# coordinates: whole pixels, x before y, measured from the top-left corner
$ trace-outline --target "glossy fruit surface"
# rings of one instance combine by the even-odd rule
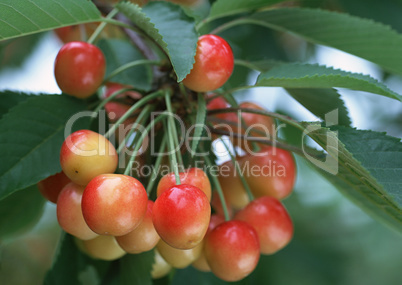
[[[100,86],[103,80],[105,74],[106,66],[105,58],[101,50],[97,47],[91,44],[84,42],[69,42],[61,48],[55,60],[54,69],[54,74],[58,85],[62,92],[79,98],[86,98],[95,93]]]
[[[130,176],[115,174],[103,174],[94,178],[85,188],[82,200],[82,209],[84,218],[90,228],[98,234],[107,235],[119,236],[127,234],[136,228],[142,221],[146,214],[148,201],[147,194],[142,184],[136,179]]]
[[[116,150],[112,144],[103,136],[95,132],[88,130],[79,130],[68,136],[61,147],[60,158],[60,163],[64,173],[74,182],[81,185],[87,185],[95,176],[105,173],[112,173],[116,170],[118,162],[118,158]]]
[[[115,239],[115,237],[111,236],[102,235],[90,240],[81,240],[75,241],[78,243],[78,247],[85,253],[94,258],[104,260],[115,260],[120,258],[126,254],[126,253],[118,244]]]
[[[238,221],[232,220],[219,225],[209,233],[205,241],[204,250],[207,261],[213,273],[222,280],[231,282],[241,280],[251,273],[255,268],[259,260],[260,254],[260,248],[257,233],[250,225],[242,221]]]
[[[65,172],[60,172],[58,173],[48,177],[45,179],[37,183],[37,186],[40,192],[44,198],[53,203],[56,203],[59,194],[66,184],[67,186],[67,184],[72,181],[63,173]]]
[[[156,230],[161,238],[168,244],[173,247],[180,249],[189,249],[194,247],[201,242],[207,230],[211,213],[211,209],[207,195],[198,188],[194,186],[186,184],[181,184],[170,188],[161,194],[156,200],[153,209],[153,222]]]
[[[235,209],[241,209],[247,205],[250,201],[246,191],[239,176],[240,174],[235,168],[235,166],[231,159],[219,166],[219,174],[218,178],[224,195],[226,200],[229,205]],[[238,157],[236,163],[241,163],[243,157]]]
[[[251,138],[256,137],[264,138],[270,140],[275,140],[276,136],[276,132],[275,121],[270,117],[262,115],[251,113],[245,112],[241,112],[241,116],[243,121],[239,121],[237,116],[236,118],[236,122],[240,128],[236,127],[236,131],[241,134],[247,136]],[[252,152],[253,148],[251,142],[244,139],[238,138],[239,139],[234,138],[234,144],[242,148],[248,153]],[[250,102],[243,102],[239,104],[239,108],[250,109],[264,111],[266,110],[257,104]],[[263,147],[267,145],[261,144],[257,144],[261,147]]]
[[[280,201],[272,197],[265,196],[254,200],[235,215],[235,219],[244,221],[251,225],[256,231],[258,235],[262,254],[273,254],[287,245],[291,240],[293,236],[293,224],[289,215],[285,208]]]
[[[154,252],[154,262],[152,266],[151,277],[154,279],[162,278],[162,277],[167,275],[172,269],[172,266],[164,260],[162,256],[161,256],[159,252],[155,247]]]
[[[147,207],[147,211],[144,218],[140,224],[132,231],[125,235],[116,237],[116,239],[119,244],[126,252],[134,254],[143,252],[148,251],[154,248],[160,239],[153,225],[152,218],[152,211],[154,202],[149,199]]]
[[[208,272],[211,271],[205,256],[204,249],[200,254],[199,258],[192,263],[192,266],[197,269],[204,272]],[[224,217],[222,215],[214,214],[211,217],[207,232],[207,233],[204,238],[204,242],[210,232],[217,226],[220,224],[224,223],[225,221]]]
[[[293,156],[289,151],[278,148],[275,148],[271,146],[266,146],[259,151],[257,155],[247,154],[242,161],[243,167],[245,163],[247,170],[245,177],[250,188],[255,197],[256,198],[264,196],[271,196],[281,200],[290,195],[293,189],[296,179],[296,165]]]
[[[169,245],[162,240],[160,240],[157,245],[157,249],[164,260],[174,268],[184,268],[188,266],[193,262],[200,256],[202,249],[202,244],[198,244],[198,245],[190,249],[180,249],[174,248]]]
[[[229,78],[233,72],[234,64],[234,57],[230,46],[224,39],[218,36],[208,34],[200,37],[197,44],[197,48],[195,58],[195,62],[191,71],[183,81],[183,84],[190,89],[197,92],[205,92],[214,90],[222,86]]]
[[[60,226],[63,230],[80,239],[85,240],[92,239],[99,236],[89,228],[84,219],[81,208],[81,204],[84,187],[71,182],[65,186],[60,193],[57,203],[57,219]]]
[[[180,181],[181,184],[186,184],[194,186],[198,188],[204,192],[209,200],[211,200],[211,185],[207,175],[202,169],[198,168],[191,168],[179,173]],[[175,173],[169,173],[161,178],[158,184],[157,189],[157,196],[160,196],[163,192],[172,187],[176,185]]]

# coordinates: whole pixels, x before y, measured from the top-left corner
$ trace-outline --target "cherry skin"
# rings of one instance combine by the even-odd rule
[[[85,240],[92,239],[99,236],[89,228],[84,219],[81,208],[81,204],[83,192],[85,187],[71,182],[65,186],[60,193],[57,202],[57,219],[59,224],[62,229],[74,236],[80,239]]]
[[[44,198],[45,198],[49,201],[56,204],[59,194],[65,185],[72,181],[63,173],[65,172],[61,172],[50,176],[43,180],[37,183],[37,186],[40,192]]]
[[[235,169],[235,165],[233,163],[231,159],[219,166],[219,170],[220,168],[218,179],[220,183],[224,196],[227,202],[236,210],[241,209],[247,205],[250,201],[246,191],[239,176],[239,172]],[[240,164],[243,158],[238,156],[236,163]]]
[[[173,267],[178,269],[184,268],[188,266],[193,262],[200,256],[202,249],[202,243],[190,249],[179,249],[172,247],[168,244],[162,240],[160,240],[157,245],[157,249],[164,260]]]
[[[64,173],[74,182],[80,185],[87,185],[95,176],[105,173],[112,173],[116,170],[118,162],[118,158],[116,150],[112,144],[103,136],[95,132],[88,130],[79,130],[68,136],[61,147],[60,158],[60,163]]]
[[[172,270],[172,266],[164,260],[162,256],[161,256],[159,252],[155,247],[154,252],[154,262],[152,266],[151,276],[154,280],[155,279],[161,278],[165,276]]]
[[[256,231],[259,238],[261,250],[261,254],[273,254],[287,245],[291,240],[293,236],[293,224],[289,215],[285,208],[280,201],[272,197],[265,196],[254,200],[235,215],[235,219],[244,221],[251,225]]]
[[[138,227],[137,227],[132,231],[125,235],[116,237],[116,239],[119,244],[126,252],[134,254],[143,252],[148,251],[154,248],[160,239],[160,238],[155,229],[152,220],[152,211],[154,202],[149,199],[147,207],[147,211],[144,218]]]
[[[250,225],[242,221],[238,221],[232,220],[219,225],[209,233],[205,241],[204,250],[207,261],[213,273],[222,280],[231,282],[240,280],[244,278],[254,270],[258,263],[260,255],[260,248],[257,233]]]
[[[79,249],[91,257],[97,259],[105,260],[109,261],[118,259],[125,255],[126,253],[118,244],[115,239],[115,237],[111,236],[102,235],[90,240],[82,240],[76,239],[76,243]]]
[[[198,168],[190,168],[184,172],[180,172],[179,175],[181,184],[188,184],[196,187],[203,191],[206,195],[209,201],[211,198],[211,185],[207,175],[202,169]],[[159,197],[163,192],[172,187],[177,185],[176,184],[175,174],[172,172],[162,177],[159,182],[157,188],[157,196]]]
[[[206,195],[198,188],[194,186],[186,184],[182,184],[171,187],[160,195],[156,200],[153,209],[153,214],[152,218],[155,228],[159,235],[166,243],[175,248],[180,249],[189,249],[194,247],[201,242],[207,230],[211,213],[211,209],[209,201]]]
[[[215,190],[212,194],[211,203],[211,208],[215,211],[213,212],[221,216],[224,216],[224,212],[221,200],[219,195]],[[231,205],[229,204],[228,199],[225,198],[226,207],[228,211],[229,217],[232,217],[233,215],[233,209]]]
[[[95,232],[99,234],[106,235],[120,236],[125,235],[134,230],[142,221],[146,214],[148,201],[147,194],[142,184],[136,179],[130,176],[115,174],[103,174],[94,178],[85,188],[82,199],[82,210],[84,218],[89,227]]]
[[[211,270],[207,262],[204,251],[202,251],[198,259],[193,262],[192,266],[197,269],[204,272],[208,272],[211,271]],[[212,214],[211,217],[207,232],[204,238],[204,242],[210,232],[217,226],[222,223],[225,222],[225,218],[221,215],[216,214]]]
[[[249,137],[263,137],[270,140],[275,140],[276,136],[276,129],[274,119],[270,117],[256,114],[252,113],[242,112],[241,115],[244,123],[246,127],[243,127],[241,121],[239,121],[236,114],[236,119],[237,127],[234,129],[239,133]],[[252,143],[244,139],[238,139],[234,138],[234,144],[242,148],[249,154],[252,150]],[[239,104],[239,108],[250,109],[265,111],[266,110],[257,104],[250,102],[243,102]],[[267,145],[261,144],[257,144],[261,147],[263,147]]]
[[[95,93],[102,83],[106,69],[106,63],[105,58],[101,50],[97,47],[91,44],[83,42],[69,42],[61,48],[56,57],[54,67],[54,72],[55,78],[59,87],[64,93],[80,98],[86,98]]]
[[[188,88],[197,92],[205,92],[214,90],[224,85],[233,72],[234,64],[234,57],[230,46],[224,39],[218,36],[209,34],[201,36],[198,40],[195,58],[195,62],[191,71],[182,82]]]
[[[108,116],[110,122],[115,123],[119,119],[130,109],[131,105],[128,100],[132,99],[137,100],[141,98],[141,94],[137,92],[133,91],[126,91],[126,92],[118,94],[115,98],[120,100],[127,101],[127,105],[125,102],[115,102],[111,101],[105,104],[104,108]],[[106,99],[116,92],[120,91],[120,90],[129,88],[132,86],[126,86],[118,83],[110,82],[106,84],[104,94],[101,96]],[[124,123],[133,123],[133,120],[129,120]]]
[[[266,196],[271,196],[280,200],[285,198],[290,195],[293,190],[296,178],[296,165],[292,154],[288,151],[270,146],[265,147],[260,149],[257,155],[246,154],[242,163],[248,164],[249,171],[245,172],[245,177],[247,182],[250,187],[252,192],[256,198]]]

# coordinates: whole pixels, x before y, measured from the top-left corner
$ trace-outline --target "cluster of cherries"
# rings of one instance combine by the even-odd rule
[[[117,259],[127,253],[135,254],[151,250],[155,250],[155,260],[152,272],[152,278],[164,277],[172,268],[184,268],[191,265],[202,271],[211,271],[220,278],[227,281],[241,280],[253,271],[257,265],[261,254],[272,254],[286,246],[293,236],[293,224],[286,210],[280,201],[291,193],[295,182],[295,162],[290,152],[275,147],[252,143],[240,137],[232,138],[232,144],[246,150],[246,154],[220,165],[217,180],[220,186],[212,192],[208,175],[200,168],[190,168],[184,171],[163,176],[158,183],[155,202],[149,199],[148,194],[153,189],[145,189],[141,182],[133,177],[116,173],[118,162],[118,154],[114,146],[104,135],[88,130],[78,130],[65,139],[60,152],[61,173],[52,176],[38,183],[39,190],[50,201],[57,204],[57,218],[62,230],[76,237],[77,245],[83,252],[95,258],[107,260]],[[55,78],[60,88],[64,93],[80,98],[87,98],[94,94],[104,82],[105,68],[105,59],[102,53],[96,46],[83,42],[69,42],[60,49],[55,62]],[[222,86],[232,74],[234,62],[232,51],[228,43],[220,37],[213,35],[204,35],[199,38],[193,69],[183,81],[185,87],[194,92],[209,92]],[[221,123],[229,123],[235,133],[262,137],[261,132],[273,134],[275,124],[271,118],[251,113],[236,114],[232,111],[211,115],[213,129],[226,131]],[[116,119],[124,115],[130,106],[110,101],[104,108],[109,114],[113,112]],[[222,97],[208,97],[208,111],[219,110],[231,107]],[[108,92],[105,97],[123,87],[107,82]],[[238,107],[259,110],[263,108],[246,101]],[[130,99],[137,100],[135,91]],[[257,151],[251,155],[250,148]],[[241,175],[238,170],[246,168]],[[260,172],[265,168],[269,173]],[[249,131],[246,126],[254,126]]]

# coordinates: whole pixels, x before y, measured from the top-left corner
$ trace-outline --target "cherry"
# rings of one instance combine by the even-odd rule
[[[115,123],[119,119],[130,109],[131,105],[127,102],[127,105],[123,102],[115,102],[111,101],[106,103],[104,107],[107,114],[110,122]],[[107,98],[116,92],[123,89],[129,88],[132,86],[126,86],[119,83],[112,82],[108,82],[105,86],[105,91],[102,97]],[[136,100],[141,98],[141,94],[137,92],[133,91],[128,91],[119,94],[115,97],[116,99],[125,100],[133,99]],[[133,120],[126,120],[125,124],[133,123]]]
[[[44,198],[53,203],[57,203],[57,199],[60,193],[64,186],[68,184],[68,183],[72,181],[63,173],[65,172],[61,172],[50,176],[43,180],[37,183],[37,186],[40,192]]]
[[[105,58],[101,50],[97,47],[91,44],[84,42],[69,42],[61,48],[56,57],[54,67],[54,72],[55,78],[59,87],[64,93],[80,98],[86,98],[95,93],[102,83],[105,74],[106,66]]]
[[[194,186],[186,184],[182,184],[171,187],[160,195],[156,200],[153,209],[153,222],[156,230],[162,239],[171,246],[180,249],[189,249],[194,247],[201,242],[207,230],[211,213],[211,208],[207,196],[198,188]]]
[[[134,230],[142,221],[146,213],[148,201],[147,194],[142,184],[136,179],[130,176],[115,174],[103,174],[93,178],[85,188],[82,199],[82,210],[84,218],[89,227],[95,232],[99,234],[106,235],[120,236],[125,235]]]
[[[218,178],[226,201],[228,203],[235,209],[241,209],[247,205],[250,201],[246,191],[239,176],[240,174],[236,169],[234,163],[230,160],[225,162],[219,166],[219,174]],[[238,156],[236,163],[240,164],[243,158]]]
[[[261,254],[273,254],[287,245],[293,237],[293,224],[289,215],[285,208],[280,201],[272,197],[265,196],[254,200],[235,215],[235,219],[244,221],[251,225],[256,231],[259,238],[261,250]]]
[[[205,92],[214,90],[222,86],[228,80],[232,73],[234,66],[234,57],[231,49],[228,43],[221,37],[209,34],[200,37],[197,44],[197,48],[195,58],[195,62],[191,71],[182,82],[188,88],[197,92]]]
[[[151,277],[154,279],[163,278],[161,277],[165,276],[171,271],[172,267],[169,263],[166,262],[160,254],[158,250],[155,247],[154,252],[154,262],[152,266]]]
[[[231,220],[223,223],[219,225],[210,232],[206,238],[204,248],[205,255],[212,272],[218,277],[225,281],[237,281],[243,279],[254,270],[259,260],[260,254],[260,248],[257,233],[250,225],[242,221]]]
[[[270,146],[266,146],[259,151],[256,155],[246,154],[241,163],[246,165],[245,177],[249,186],[250,186],[252,192],[256,198],[264,196],[271,196],[281,200],[290,195],[293,189],[296,178],[296,165],[292,155],[289,151]]]
[[[143,252],[148,251],[154,248],[160,239],[160,238],[155,229],[152,220],[152,211],[154,202],[150,200],[148,202],[147,211],[144,218],[138,227],[137,227],[132,231],[125,235],[116,237],[116,239],[119,244],[126,252],[134,254]]]
[[[242,126],[242,122],[238,120],[238,116],[236,114],[236,120],[237,126],[240,126],[240,129],[237,127],[235,129],[238,133],[243,134],[247,137],[263,137],[267,139],[274,140],[276,136],[275,130],[276,131],[274,119],[270,117],[256,114],[252,113],[242,112],[241,115],[243,121],[246,127]],[[244,139],[238,139],[234,138],[233,143],[248,152],[252,151],[252,143]],[[243,102],[239,104],[239,108],[261,110],[265,111],[266,110],[257,104],[250,102]],[[261,144],[257,144],[261,147],[263,147],[267,145]]]
[[[211,270],[207,262],[204,251],[202,251],[198,259],[193,262],[192,266],[197,269],[204,272],[208,272],[211,271]],[[225,220],[223,216],[218,214],[212,214],[211,217],[207,232],[204,238],[204,242],[210,232],[217,226],[222,223],[226,221]]]
[[[126,253],[118,244],[113,236],[102,235],[90,240],[82,240],[76,239],[76,243],[79,249],[85,253],[93,258],[98,259],[105,260],[109,261],[118,259],[125,255]]]
[[[202,243],[190,249],[178,249],[171,246],[165,242],[161,239],[157,245],[157,249],[164,260],[174,268],[184,268],[188,266],[193,262],[200,256],[202,249]]]
[[[118,161],[117,153],[113,145],[103,136],[95,132],[88,130],[79,130],[68,136],[62,145],[60,155],[60,163],[64,173],[74,182],[81,185],[86,185],[97,175],[105,173],[112,173],[116,170]]]
[[[92,239],[99,236],[89,228],[84,219],[82,213],[81,206],[82,196],[84,191],[84,187],[71,182],[65,186],[60,193],[57,202],[57,218],[58,222],[62,229],[74,236],[80,239],[85,240]]]
[[[211,199],[211,185],[207,175],[202,169],[198,168],[190,168],[184,172],[180,172],[179,175],[181,184],[187,184],[192,185],[198,188],[204,192],[209,200]],[[175,174],[172,172],[162,177],[159,182],[157,188],[157,196],[159,197],[162,193],[176,184]]]

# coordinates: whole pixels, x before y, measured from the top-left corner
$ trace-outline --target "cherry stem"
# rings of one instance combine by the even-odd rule
[[[240,109],[237,113],[238,120],[239,120],[243,129],[246,130],[248,129],[248,126],[245,121],[242,115],[242,111]],[[227,93],[226,96],[229,97],[229,98],[232,103],[232,107],[239,108],[239,106],[234,98],[231,93]],[[257,152],[260,151],[260,148],[256,142],[252,141],[251,140],[252,148],[253,152]]]
[[[207,168],[210,173],[209,177],[211,177],[213,186],[214,186],[219,196],[224,214],[225,220],[225,221],[229,221],[230,220],[230,216],[228,211],[224,195],[220,184],[219,181],[216,176],[212,173],[211,172],[211,168],[212,170],[214,165],[211,161],[210,159],[207,155],[203,157],[208,167]],[[203,148],[199,145],[200,150],[203,152],[204,152]]]
[[[126,143],[129,138],[134,132],[138,125],[139,127],[140,123],[144,121],[144,118],[148,116],[152,108],[151,104],[144,107],[144,108],[139,115],[136,120],[132,125],[130,130],[126,135],[122,142],[120,144],[117,150],[117,151],[119,154],[126,145]]]
[[[118,90],[113,93],[108,97],[102,100],[100,104],[95,108],[94,112],[99,112],[106,104],[114,99],[120,94],[125,93],[125,92],[135,90],[132,88],[125,88]]]
[[[102,21],[96,29],[92,34],[88,40],[87,43],[93,44],[93,43],[97,37],[98,37],[105,27],[107,25],[108,21],[109,20],[110,20],[118,13],[118,9],[114,9],[105,17],[107,18],[103,18],[107,21]]]
[[[254,197],[248,184],[246,180],[243,175],[243,174],[235,157],[230,150],[229,146],[228,146],[222,138],[220,138],[221,141],[224,145],[229,154],[233,164],[235,166],[236,170],[239,174],[240,179],[247,193],[249,200],[252,201],[254,200]]]
[[[160,90],[158,91],[150,94],[144,97],[132,106],[130,108],[108,131],[105,135],[106,138],[109,138],[116,130],[119,126],[121,124],[136,110],[144,105],[148,102],[156,98],[161,97],[165,94]]]
[[[161,61],[160,60],[156,60],[142,59],[143,60],[138,60],[127,63],[119,67],[109,74],[104,80],[104,82],[110,81],[113,77],[126,70],[137,66],[144,65],[161,65]]]
[[[169,110],[170,115],[168,119],[168,127],[169,133],[171,132],[173,137],[172,137],[174,141],[175,147],[173,150],[175,151],[177,159],[181,167],[182,165],[183,167],[183,160],[180,152],[180,148],[177,129],[173,118],[173,110],[169,93],[166,89],[165,94],[165,99],[168,112]]]
[[[169,114],[166,112],[164,112],[162,113],[152,121],[147,126],[142,133],[140,138],[137,142],[134,149],[132,155],[131,153],[130,159],[128,163],[124,172],[124,175],[129,175],[130,169],[132,166],[133,162],[134,162],[139,150],[141,146],[143,141],[148,134],[152,127],[157,123],[166,117]]]
[[[155,183],[159,172],[159,168],[161,164],[163,156],[162,153],[165,149],[167,144],[167,136],[166,133],[163,137],[160,147],[159,146],[158,156],[154,164],[154,171],[152,171],[152,175],[150,178],[146,187],[146,189],[148,196],[149,196]]]

